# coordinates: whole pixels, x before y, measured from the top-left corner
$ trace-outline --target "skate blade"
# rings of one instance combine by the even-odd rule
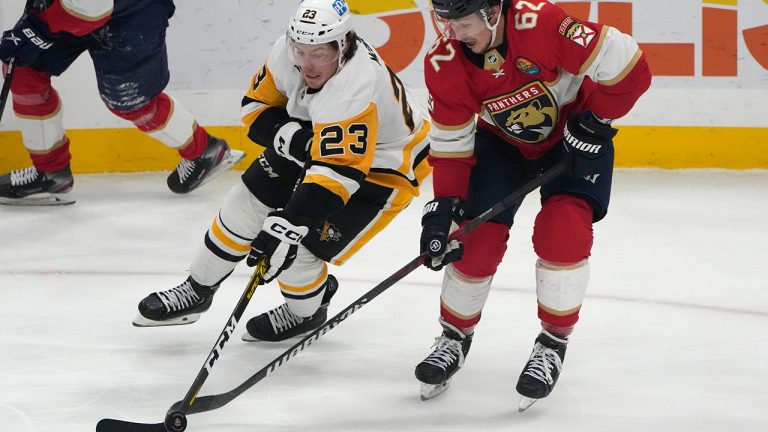
[[[199,185],[189,191],[197,189],[204,185],[216,177],[222,174],[239,162],[245,157],[245,153],[241,151],[230,149],[224,156],[219,164],[212,169]]]
[[[530,398],[523,396],[521,396],[521,400],[520,400],[518,408],[518,412],[521,413],[525,411],[532,406],[535,402],[539,400],[539,399]]]
[[[151,327],[170,326],[191,324],[197,321],[201,314],[199,313],[194,313],[185,316],[161,321],[150,320],[150,319],[143,317],[140,313],[133,321],[133,326],[138,327]]]
[[[281,340],[275,341],[269,341],[255,338],[246,331],[242,334],[241,339],[242,341],[250,343],[256,343],[277,344],[283,342],[288,342],[297,341],[301,339],[315,329]]]
[[[0,197],[0,205],[17,206],[55,206],[70,205],[76,202],[74,198],[65,193],[60,194],[40,193],[21,198],[12,198]]]
[[[426,401],[434,398],[440,395],[446,391],[450,385],[450,380],[443,383],[435,385],[423,383],[421,385],[420,393],[422,401]]]

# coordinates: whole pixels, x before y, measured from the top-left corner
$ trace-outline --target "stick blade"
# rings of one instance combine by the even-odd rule
[[[167,432],[163,423],[150,424],[142,423],[136,423],[113,419],[101,419],[96,426],[96,432]]]

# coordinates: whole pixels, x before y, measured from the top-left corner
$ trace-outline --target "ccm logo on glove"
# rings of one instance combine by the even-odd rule
[[[303,238],[305,236],[282,225],[276,222],[270,226],[270,230],[275,233],[281,235],[287,239],[296,243],[300,242]]]

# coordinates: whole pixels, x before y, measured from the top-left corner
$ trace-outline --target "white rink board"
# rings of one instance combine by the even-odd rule
[[[280,1],[250,0],[212,2],[205,0],[177,0],[177,12],[171,22],[168,39],[171,74],[168,90],[190,109],[204,125],[228,126],[238,124],[240,98],[251,77],[262,63],[273,40],[285,31],[287,19],[296,2],[291,0]],[[638,42],[696,43],[695,77],[656,77],[651,90],[643,96],[633,111],[618,124],[629,125],[768,127],[768,73],[750,54],[742,37],[738,37],[738,77],[703,77],[701,61],[702,2],[697,0],[634,0],[633,32]],[[83,55],[63,77],[53,80],[65,104],[65,127],[70,128],[98,128],[131,127],[128,123],[113,116],[103,106],[98,96],[89,57]],[[434,39],[434,32],[428,17],[428,0],[414,0],[425,19],[426,34],[418,58],[399,74],[406,84],[417,91],[424,88],[421,60]],[[760,0],[740,0],[737,7],[739,30],[768,24],[768,2]],[[360,34],[377,47],[389,39],[388,26],[377,17],[388,13],[355,16]],[[23,0],[3,0],[0,6],[0,18],[3,28],[11,28],[22,8]],[[18,130],[14,116],[7,115],[0,130]],[[593,6],[591,19],[595,18],[597,9]]]

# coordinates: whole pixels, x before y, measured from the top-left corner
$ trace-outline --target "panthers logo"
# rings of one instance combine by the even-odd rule
[[[485,109],[491,116],[494,123],[510,137],[518,141],[534,144],[545,140],[551,133],[558,120],[558,109],[554,98],[545,86],[538,82],[534,82],[514,92],[484,102]]]
[[[518,110],[511,112],[505,125],[509,131],[522,137],[524,135],[533,138],[538,134],[543,138],[549,135],[554,125],[552,117],[544,111],[540,101],[534,100],[526,106]]]

